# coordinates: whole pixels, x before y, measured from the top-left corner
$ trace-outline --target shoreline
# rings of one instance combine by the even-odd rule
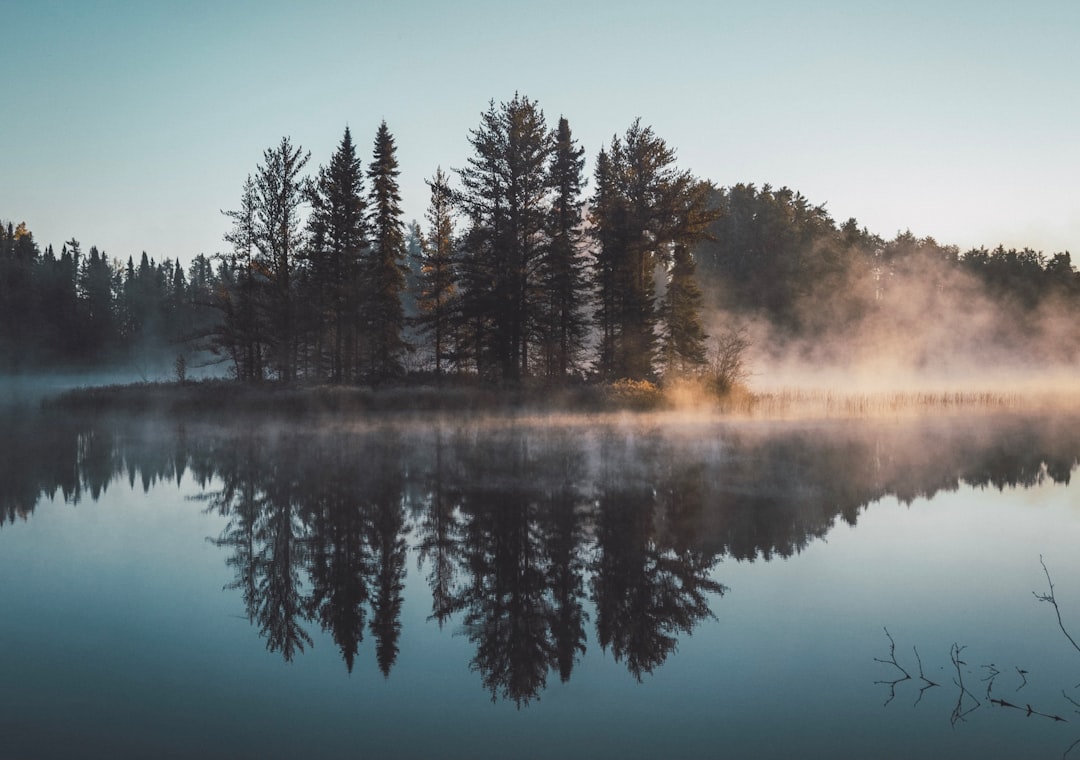
[[[524,386],[512,389],[460,384],[440,386],[426,384],[377,387],[364,386],[244,385],[228,379],[184,382],[157,382],[80,387],[40,397],[40,409],[70,413],[114,413],[178,415],[255,415],[320,421],[347,418],[376,420],[403,417],[504,417],[518,419],[563,417],[602,417],[663,415],[673,421],[861,419],[1000,413],[1080,412],[1080,393],[965,391],[904,391],[863,393],[792,388],[758,393],[743,387],[721,397],[704,391],[701,385],[686,381],[661,388],[645,383],[585,384],[567,387]]]

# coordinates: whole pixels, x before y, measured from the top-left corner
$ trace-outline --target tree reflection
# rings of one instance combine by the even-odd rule
[[[697,495],[700,504],[700,470],[678,467],[656,485],[627,475],[622,457],[614,468],[606,461],[597,518],[597,553],[592,588],[597,614],[597,637],[602,648],[610,648],[615,659],[623,662],[637,680],[659,667],[676,648],[679,633],[689,634],[698,623],[711,615],[707,594],[723,595],[725,587],[708,577],[719,558],[695,549],[687,531],[694,523],[679,518],[684,510],[691,514],[697,507],[669,497],[676,494]],[[678,511],[661,529],[662,516],[657,492],[668,494],[667,504]],[[644,452],[651,458],[658,456],[654,450]],[[648,466],[637,472],[656,471]]]
[[[369,469],[365,473],[364,483],[369,484],[371,499],[371,519],[368,525],[368,533],[373,561],[373,589],[371,630],[376,642],[376,661],[384,677],[388,676],[398,654],[398,640],[401,630],[400,620],[406,567],[406,535],[408,531],[403,500],[403,485],[404,477],[401,455],[395,441],[383,439],[380,444],[378,455],[367,459]]]
[[[311,522],[311,545],[309,559],[310,592],[307,602],[308,612],[332,638],[339,649],[350,674],[364,635],[372,562],[367,542],[368,519],[365,506],[356,490],[352,466],[354,458],[348,454],[348,448],[335,439],[328,446],[317,449],[311,471],[315,473],[308,491],[310,498],[305,512]]]
[[[469,579],[460,591],[455,605],[463,610],[463,625],[469,638],[477,648],[471,664],[494,699],[501,696],[520,705],[526,704],[545,687],[547,672],[557,658],[548,624],[552,613],[547,584],[547,571],[538,519],[540,505],[534,479],[544,480],[529,455],[529,440],[517,437],[490,445],[477,445],[466,457],[461,501],[464,524],[462,563]]]
[[[25,412],[7,418],[6,456],[0,457],[0,523],[29,518],[39,499],[59,493],[70,504],[97,498],[118,478],[145,492],[161,482],[189,480],[201,488],[208,511],[226,517],[226,527],[211,542],[223,549],[238,599],[268,648],[289,661],[317,642],[316,631],[333,641],[349,673],[367,655],[387,678],[399,657],[409,552],[414,550],[421,583],[431,596],[429,621],[460,628],[473,647],[470,666],[492,698],[524,706],[541,695],[552,672],[567,683],[592,637],[638,680],[665,664],[684,637],[712,615],[725,589],[715,575],[721,557],[751,560],[790,556],[830,530],[838,519],[854,524],[864,506],[890,493],[904,500],[967,484],[1000,488],[1069,481],[1080,455],[1080,427],[1064,421],[1014,418],[965,427],[931,422],[907,425],[837,425],[827,430],[810,426],[717,428],[713,437],[659,430],[536,425],[408,427],[395,424],[360,432],[205,425],[193,420],[154,428],[136,419],[46,417]]]
[[[312,638],[302,624],[308,620],[309,602],[301,591],[301,573],[307,564],[309,524],[300,512],[302,492],[296,441],[288,441],[270,467],[262,457],[246,456],[237,461],[238,467],[221,475],[226,487],[211,502],[224,514],[231,514],[234,518],[215,544],[233,548],[235,554],[226,561],[237,571],[237,579],[229,586],[241,590],[249,619],[258,626],[271,651],[280,652],[286,661],[291,661],[297,652],[312,644]],[[246,451],[253,455],[255,442],[247,441]]]
[[[552,476],[540,516],[544,542],[544,559],[547,570],[546,582],[551,596],[548,626],[551,632],[555,653],[555,664],[562,682],[569,681],[573,667],[586,651],[586,633],[585,626],[588,616],[584,609],[586,560],[586,504],[581,492],[586,475],[583,460],[564,439],[551,455]]]
[[[455,567],[460,552],[461,528],[457,503],[449,484],[450,477],[446,462],[448,454],[442,429],[436,429],[434,433],[433,450],[433,461],[428,472],[423,478],[425,488],[420,492],[423,506],[418,529],[420,539],[418,545],[418,566],[422,566],[424,562],[430,563],[430,570],[426,578],[432,594],[432,613],[428,620],[434,619],[441,628],[456,610],[457,598],[454,591]]]

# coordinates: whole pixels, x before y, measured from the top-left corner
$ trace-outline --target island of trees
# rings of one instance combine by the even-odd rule
[[[932,361],[934,350],[951,351],[956,337],[1018,358],[1073,362],[1080,354],[1077,325],[1080,280],[1067,251],[1048,256],[1027,248],[965,251],[905,232],[888,241],[849,220],[840,224],[795,190],[748,184],[721,187],[677,167],[675,149],[637,120],[599,152],[587,179],[585,156],[564,117],[551,126],[537,102],[516,94],[511,101],[490,104],[467,138],[471,151],[462,169],[433,171],[425,223],[405,222],[400,204],[397,144],[385,121],[378,127],[366,165],[348,127],[326,164],[309,170],[310,154],[286,137],[264,152],[262,161],[241,184],[224,254],[194,256],[189,265],[142,255],[121,261],[74,239],[42,250],[25,224],[0,224],[0,370],[9,372],[113,366],[139,369],[169,359],[180,379],[194,366],[217,362],[243,383],[384,384],[412,377],[439,383],[464,379],[499,385],[662,380],[724,370],[724,353],[746,347],[735,329],[748,321],[767,325],[774,346],[794,346],[820,360],[843,361],[862,343],[927,332],[920,325],[948,325],[948,338],[915,350],[915,361]]]

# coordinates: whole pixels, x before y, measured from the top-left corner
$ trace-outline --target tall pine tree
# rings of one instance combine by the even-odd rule
[[[310,265],[311,302],[315,315],[313,345],[316,376],[338,383],[354,379],[358,371],[356,364],[357,347],[360,331],[360,285],[361,265],[367,246],[368,231],[363,169],[352,140],[350,130],[346,127],[343,137],[328,166],[321,168],[310,192],[311,212],[309,219],[310,243],[309,249]]]
[[[550,168],[550,179],[553,195],[547,221],[547,245],[540,264],[540,286],[544,297],[541,330],[542,355],[545,375],[550,378],[564,378],[576,367],[586,334],[587,322],[583,309],[587,284],[584,259],[580,256],[583,171],[584,167],[584,150],[573,140],[567,119],[560,118],[555,136]]]
[[[267,338],[274,358],[274,370],[280,382],[290,382],[295,378],[297,341],[293,273],[301,250],[302,238],[300,228],[299,210],[306,198],[304,177],[300,175],[311,155],[294,146],[288,137],[283,137],[277,146],[264,151],[263,163],[258,169],[255,179],[255,241],[259,251],[259,266],[268,276]]]
[[[428,184],[431,190],[431,199],[426,215],[429,225],[428,235],[423,239],[420,260],[419,289],[417,299],[419,314],[416,321],[422,332],[431,338],[435,372],[437,378],[441,378],[452,332],[452,310],[456,289],[456,275],[454,263],[454,235],[452,213],[452,198],[447,177],[440,167]]]
[[[402,358],[407,346],[403,338],[404,312],[401,297],[405,287],[406,277],[404,228],[397,177],[399,173],[395,142],[384,120],[378,128],[368,177],[371,182],[369,202],[370,250],[364,273],[365,282],[368,373],[374,381],[397,375],[403,371]]]
[[[636,119],[620,141],[617,136],[598,162],[593,214],[594,232],[599,245],[596,279],[599,302],[598,314],[602,335],[600,370],[609,377],[649,378],[655,375],[661,312],[656,305],[656,282],[658,266],[667,266],[676,247],[689,249],[705,235],[707,225],[716,215],[708,209],[702,183],[674,167],[675,151]]]
[[[474,329],[474,347],[478,370],[514,382],[530,371],[529,349],[538,332],[540,313],[538,279],[539,262],[546,245],[546,206],[549,188],[548,164],[553,142],[543,114],[536,102],[516,94],[513,100],[496,109],[493,102],[482,116],[481,126],[469,135],[475,154],[469,158],[467,167],[459,171],[463,187],[461,206],[468,220],[463,267],[464,315]]]

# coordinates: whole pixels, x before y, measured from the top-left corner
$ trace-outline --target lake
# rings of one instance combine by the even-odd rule
[[[1080,639],[1080,498],[1070,480],[1080,459],[1080,418],[1016,412],[829,421],[730,421],[682,416],[341,421],[319,425],[284,421],[66,415],[14,407],[4,412],[0,497],[0,758],[358,758],[585,758],[1080,757],[1080,653],[1067,634]]]

